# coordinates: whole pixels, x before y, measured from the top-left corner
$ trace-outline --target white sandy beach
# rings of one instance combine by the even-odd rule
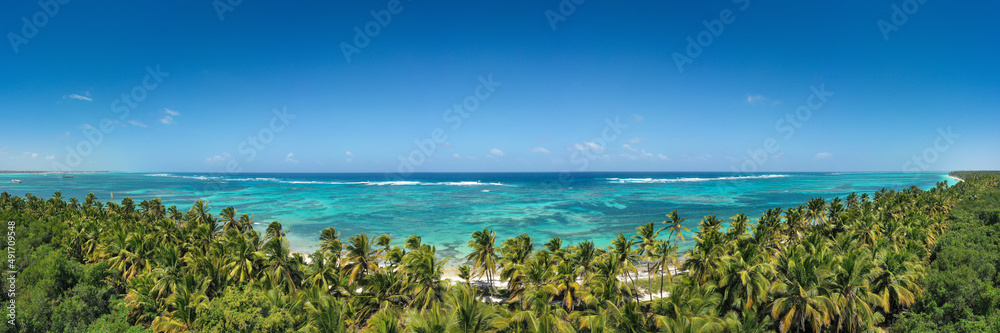
[[[461,283],[465,283],[464,279],[459,278],[456,269],[446,269],[442,275],[442,280],[448,281],[455,284]],[[472,285],[482,288],[489,285],[486,276],[481,277],[475,277],[469,280]],[[649,278],[648,271],[644,267],[637,267],[638,272],[637,277],[631,275],[630,278],[636,280]],[[659,294],[654,292],[651,297],[648,293],[641,294],[640,301],[648,301],[660,298]],[[501,281],[496,276],[492,282],[493,287],[497,289],[505,289],[507,284]],[[669,272],[674,275],[685,273],[673,265],[668,265]],[[617,277],[622,282],[630,284],[632,281],[624,275]],[[499,297],[493,297],[491,301],[496,302],[504,300]],[[669,296],[669,292],[664,292],[664,296]],[[659,277],[655,272],[652,277]],[[583,283],[583,281],[578,279],[577,283]],[[484,296],[483,301],[488,301]]]

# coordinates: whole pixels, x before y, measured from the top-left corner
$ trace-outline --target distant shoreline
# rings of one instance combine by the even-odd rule
[[[108,173],[111,171],[0,171],[0,174],[78,174],[99,173]]]

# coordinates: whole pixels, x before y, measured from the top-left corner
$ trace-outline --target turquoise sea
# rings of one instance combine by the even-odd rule
[[[702,217],[711,214],[726,218],[744,212],[755,219],[768,208],[795,206],[815,197],[830,199],[853,192],[872,193],[882,188],[899,189],[911,186],[927,189],[942,181],[955,182],[943,173],[907,174],[879,173],[787,173],[744,175],[724,173],[682,173],[594,172],[590,173],[436,173],[414,174],[404,180],[390,180],[383,174],[283,174],[279,173],[220,175],[204,173],[131,173],[75,174],[73,178],[64,178],[57,174],[39,175],[0,175],[0,190],[16,195],[29,193],[46,198],[61,190],[64,197],[82,198],[93,191],[101,201],[131,197],[137,201],[158,198],[185,211],[197,200],[206,200],[216,215],[226,206],[236,206],[238,214],[254,214],[255,228],[262,230],[272,221],[280,221],[288,231],[293,250],[312,252],[322,229],[335,226],[344,238],[357,233],[392,234],[396,245],[412,234],[423,236],[424,243],[436,245],[440,255],[457,257],[465,254],[470,233],[485,227],[496,230],[500,240],[526,232],[540,244],[552,237],[561,237],[565,245],[589,239],[604,247],[617,233],[633,234],[636,226],[652,221],[662,222],[665,214],[675,209],[687,218],[686,225],[693,230]],[[9,179],[20,179],[20,184],[11,183]]]

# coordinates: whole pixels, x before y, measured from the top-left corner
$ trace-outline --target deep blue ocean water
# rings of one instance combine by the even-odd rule
[[[744,212],[754,219],[769,208],[794,206],[816,197],[830,199],[853,192],[872,193],[882,188],[899,189],[911,186],[927,189],[942,181],[955,182],[943,174],[837,173],[783,173],[740,176],[727,173],[592,172],[588,173],[436,173],[414,174],[404,180],[388,180],[384,174],[329,174],[281,173],[218,175],[203,173],[133,173],[77,174],[72,178],[63,178],[58,175],[0,175],[0,190],[16,195],[29,193],[46,198],[61,190],[64,197],[82,198],[93,191],[101,201],[131,197],[137,201],[158,198],[185,211],[197,200],[206,200],[216,215],[226,206],[236,206],[238,214],[254,214],[255,228],[261,231],[272,221],[282,222],[295,251],[313,251],[321,229],[334,226],[346,238],[357,233],[392,234],[397,245],[411,234],[422,235],[424,243],[436,245],[442,256],[460,256],[466,253],[470,233],[487,227],[496,230],[500,240],[526,232],[540,244],[552,237],[562,237],[564,245],[589,240],[605,247],[618,233],[633,234],[638,225],[652,221],[661,222],[671,210],[677,209],[692,231],[703,217],[710,214],[726,218]],[[23,183],[13,184],[8,179],[20,179]]]

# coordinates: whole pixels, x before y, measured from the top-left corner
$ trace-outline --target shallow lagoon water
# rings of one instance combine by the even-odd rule
[[[333,226],[346,238],[357,233],[392,234],[397,245],[411,234],[421,235],[425,243],[435,245],[442,256],[462,256],[469,251],[465,245],[473,231],[489,228],[497,231],[499,241],[526,232],[540,245],[552,237],[562,237],[564,246],[589,239],[604,247],[619,233],[633,234],[638,225],[652,221],[662,222],[665,214],[675,209],[688,220],[684,223],[693,230],[704,216],[712,214],[725,218],[744,212],[754,219],[769,208],[794,206],[816,197],[830,199],[854,192],[871,193],[883,188],[898,190],[912,185],[926,190],[941,181],[955,182],[943,173],[906,174],[890,173],[784,173],[741,176],[724,173],[616,173],[437,173],[415,174],[404,180],[388,180],[385,174],[241,174],[220,176],[206,173],[132,173],[76,174],[74,178],[62,178],[58,175],[0,175],[0,190],[16,195],[32,194],[48,198],[56,191],[62,191],[64,197],[82,198],[93,191],[101,201],[131,197],[137,201],[158,198],[185,211],[197,200],[206,200],[216,215],[226,206],[234,206],[238,213],[254,214],[255,228],[262,231],[271,221],[280,221],[288,231],[293,250],[308,252],[315,250],[320,230]],[[23,183],[13,184],[8,179],[20,179]],[[681,249],[691,247],[690,240]]]

